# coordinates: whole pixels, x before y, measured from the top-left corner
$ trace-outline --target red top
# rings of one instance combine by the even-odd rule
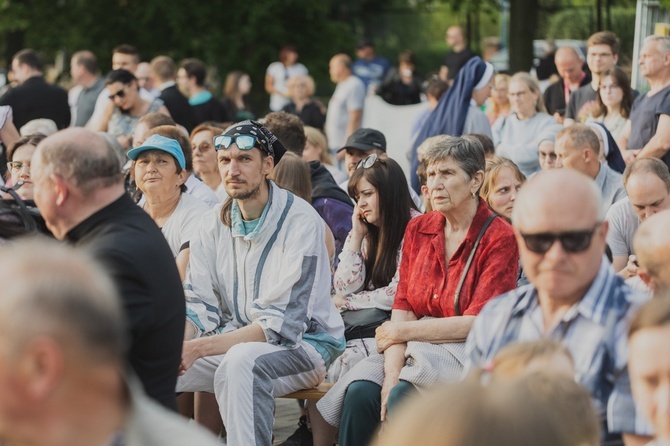
[[[468,258],[481,229],[491,212],[484,201],[480,197],[478,208],[466,237],[447,264],[445,250],[445,217],[440,212],[435,211],[411,220],[406,229],[400,269],[400,279],[397,289],[393,309],[411,311],[419,318],[425,316],[442,317],[455,316],[454,296]],[[460,307],[462,315],[476,315],[489,300],[516,287],[519,254],[512,228],[502,217],[497,217],[491,223],[479,244],[460,294]]]

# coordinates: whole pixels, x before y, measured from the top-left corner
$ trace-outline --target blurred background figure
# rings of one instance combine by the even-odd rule
[[[305,125],[306,145],[301,157],[307,162],[318,161],[330,172],[337,184],[347,181],[348,175],[333,164],[333,160],[328,149],[327,140],[325,134],[319,129]]]
[[[248,119],[255,119],[255,115],[251,108],[249,97],[252,85],[249,75],[241,71],[232,71],[227,75],[224,87],[224,97],[222,100],[224,106],[233,122],[237,122]]]
[[[319,101],[313,98],[315,87],[314,81],[312,77],[307,75],[299,75],[291,78],[287,81],[288,95],[292,101],[284,107],[282,111],[296,115],[301,119],[304,125],[314,127],[322,131],[324,127],[326,110],[325,106]]]
[[[445,37],[446,43],[450,47],[450,51],[446,53],[443,64],[440,68],[439,75],[442,80],[448,82],[449,86],[453,84],[460,70],[471,58],[477,55],[468,47],[464,30],[459,26],[452,26],[447,29]]]
[[[193,172],[208,186],[215,192],[220,202],[224,202],[228,196],[222,183],[222,179],[219,171],[217,157],[213,142],[213,137],[223,133],[225,129],[207,125],[200,125],[191,132],[190,138],[192,151],[192,156]]]
[[[415,54],[409,50],[401,52],[398,56],[398,67],[391,68],[376,92],[388,103],[394,105],[409,105],[421,102],[422,86],[422,78],[416,71],[416,67],[417,63]]]
[[[299,57],[297,47],[291,44],[287,44],[280,49],[278,62],[274,62],[268,66],[265,78],[265,89],[267,93],[271,95],[269,108],[272,112],[281,111],[290,101],[288,97],[287,81],[294,76],[303,75],[308,75],[308,71],[305,66],[297,62]]]
[[[500,116],[508,116],[510,112],[510,103],[507,95],[508,93],[509,76],[505,74],[496,74],[494,79],[490,97],[486,103],[485,113],[489,119],[491,126]]]
[[[633,101],[633,91],[630,86],[630,82],[625,72],[615,66],[602,73],[598,90],[597,101],[597,107],[593,114],[588,117],[586,121],[602,122],[616,140],[620,137],[622,132],[629,117]]]
[[[364,39],[359,41],[356,47],[356,52],[357,58],[352,65],[352,70],[353,74],[363,81],[367,94],[374,94],[377,88],[385,78],[391,66],[387,59],[376,54],[373,41],[369,39]]]
[[[36,133],[30,135],[24,136],[13,143],[9,148],[7,152],[8,184],[14,187],[19,197],[25,200],[33,200],[33,183],[30,172],[32,156],[36,147],[46,136],[40,133]],[[17,188],[19,183],[23,184]]]

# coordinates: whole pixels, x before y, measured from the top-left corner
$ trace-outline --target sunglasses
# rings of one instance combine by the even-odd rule
[[[361,167],[365,169],[372,167],[378,159],[378,155],[373,153],[364,159],[359,161],[356,166],[356,170],[357,169]]]
[[[214,137],[213,141],[215,150],[220,150],[221,148],[228,149],[234,142],[240,150],[250,150],[256,146],[258,142],[258,137],[251,135],[236,135],[232,136],[226,135],[219,135]]]
[[[544,233],[532,234],[520,233],[523,239],[527,248],[534,253],[544,254],[550,250],[557,239],[565,251],[569,253],[579,253],[589,249],[593,235],[601,224],[599,221],[595,227],[589,230],[579,231],[569,231],[557,233]]]
[[[122,89],[115,93],[108,96],[109,99],[113,101],[116,97],[120,98],[120,99],[125,97],[126,94],[125,89],[130,85],[128,84],[124,84],[122,88]]]

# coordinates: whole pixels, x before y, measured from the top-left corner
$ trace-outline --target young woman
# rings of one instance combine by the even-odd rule
[[[629,116],[633,100],[633,95],[628,76],[617,66],[605,71],[601,76],[597,99],[598,108],[594,115],[587,120],[587,122],[592,121],[603,123],[615,139],[618,139]]]
[[[347,238],[339,258],[339,264],[334,277],[335,305],[343,311],[354,311],[373,308],[390,311],[393,303],[399,279],[400,256],[406,227],[412,217],[420,215],[412,201],[403,171],[396,162],[388,158],[383,159],[374,154],[361,161],[351,177],[348,188],[349,194],[356,203],[352,219],[352,229]],[[335,382],[359,362],[377,351],[375,337],[348,339],[346,351],[329,367],[327,381]],[[334,441],[334,429],[323,420],[313,404],[309,410],[316,445],[332,445]]]
[[[505,74],[496,74],[494,77],[494,82],[490,97],[486,104],[485,113],[489,119],[490,124],[493,125],[498,118],[502,116],[508,116],[510,112],[510,102],[507,96],[508,92],[508,87],[510,76]]]
[[[228,113],[232,117],[234,122],[238,122],[248,119],[255,119],[255,115],[251,109],[248,98],[252,85],[249,75],[241,71],[233,71],[227,75],[224,87],[224,97],[222,102]]]
[[[309,126],[304,127],[306,138],[306,142],[302,157],[306,162],[318,161],[329,171],[337,183],[340,184],[347,181],[348,177],[346,173],[334,166],[332,158],[328,150],[327,140],[325,134],[319,129]]]
[[[502,216],[507,220],[511,222],[511,217],[513,208],[517,194],[521,186],[526,180],[526,178],[516,165],[512,161],[507,158],[494,156],[486,161],[486,166],[485,177],[480,191],[480,195],[486,202],[491,210]]]

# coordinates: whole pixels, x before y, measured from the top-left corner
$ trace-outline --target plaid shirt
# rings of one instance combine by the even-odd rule
[[[607,416],[607,425],[610,432],[634,433],[646,436],[652,432],[651,426],[644,418],[636,415],[627,368],[627,329],[630,320],[640,306],[648,297],[628,287],[612,268],[604,256],[600,268],[590,288],[581,300],[567,311],[557,326],[545,334],[543,319],[536,289],[532,284],[517,289],[496,298],[487,304],[476,319],[467,340],[466,347],[467,362],[466,369],[484,366],[489,363],[501,348],[510,343],[537,340],[544,337],[559,340],[571,352],[576,370],[576,380],[589,391],[594,401],[596,409],[601,417]]]

